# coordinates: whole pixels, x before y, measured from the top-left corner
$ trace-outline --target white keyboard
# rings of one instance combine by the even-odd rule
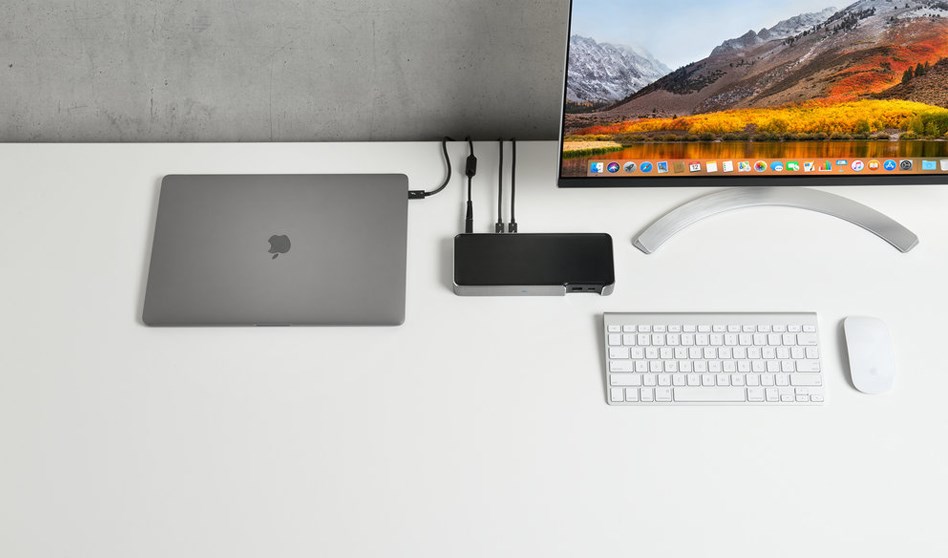
[[[816,313],[652,313],[606,313],[604,319],[608,403],[616,405],[821,405],[825,398],[817,317]]]

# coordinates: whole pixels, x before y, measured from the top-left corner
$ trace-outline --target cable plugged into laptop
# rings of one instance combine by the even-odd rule
[[[469,145],[469,154],[466,160],[465,174],[468,182],[468,192],[466,205],[465,224],[465,231],[468,233],[473,233],[474,223],[474,214],[472,193],[473,185],[473,179],[477,173],[477,159],[474,152],[474,142],[469,136],[464,139]],[[446,176],[443,182],[435,189],[431,191],[417,190],[409,190],[409,200],[421,200],[436,195],[445,189],[453,176],[453,171],[449,155],[447,149],[447,141],[454,141],[451,137],[444,136],[441,143],[443,159],[447,168]]]

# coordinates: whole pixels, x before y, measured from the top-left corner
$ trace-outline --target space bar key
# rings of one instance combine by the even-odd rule
[[[707,388],[697,387],[676,387],[674,390],[674,400],[678,402],[745,402],[745,388],[727,387],[711,387]]]

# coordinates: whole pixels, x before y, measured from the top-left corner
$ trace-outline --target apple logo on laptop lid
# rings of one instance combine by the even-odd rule
[[[272,235],[268,240],[270,247],[267,253],[274,254],[271,259],[275,259],[281,254],[285,254],[290,250],[291,246],[290,240],[287,235]]]

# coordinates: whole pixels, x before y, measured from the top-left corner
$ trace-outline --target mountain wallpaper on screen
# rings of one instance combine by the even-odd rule
[[[605,105],[607,98],[576,98],[567,103],[564,125],[567,138],[579,142],[601,141],[627,145],[639,141],[775,140],[816,140],[849,138],[884,139],[945,138],[948,128],[948,0],[861,0],[841,9],[831,7],[816,13],[803,14],[763,29],[723,41],[707,57],[670,72],[644,85],[634,81],[625,97]],[[571,82],[572,90],[584,91],[584,82]],[[609,91],[622,91],[617,85]]]
[[[672,71],[644,49],[606,43],[598,43],[593,39],[575,35],[570,38],[566,101],[575,111],[582,111],[591,108],[614,104]]]

